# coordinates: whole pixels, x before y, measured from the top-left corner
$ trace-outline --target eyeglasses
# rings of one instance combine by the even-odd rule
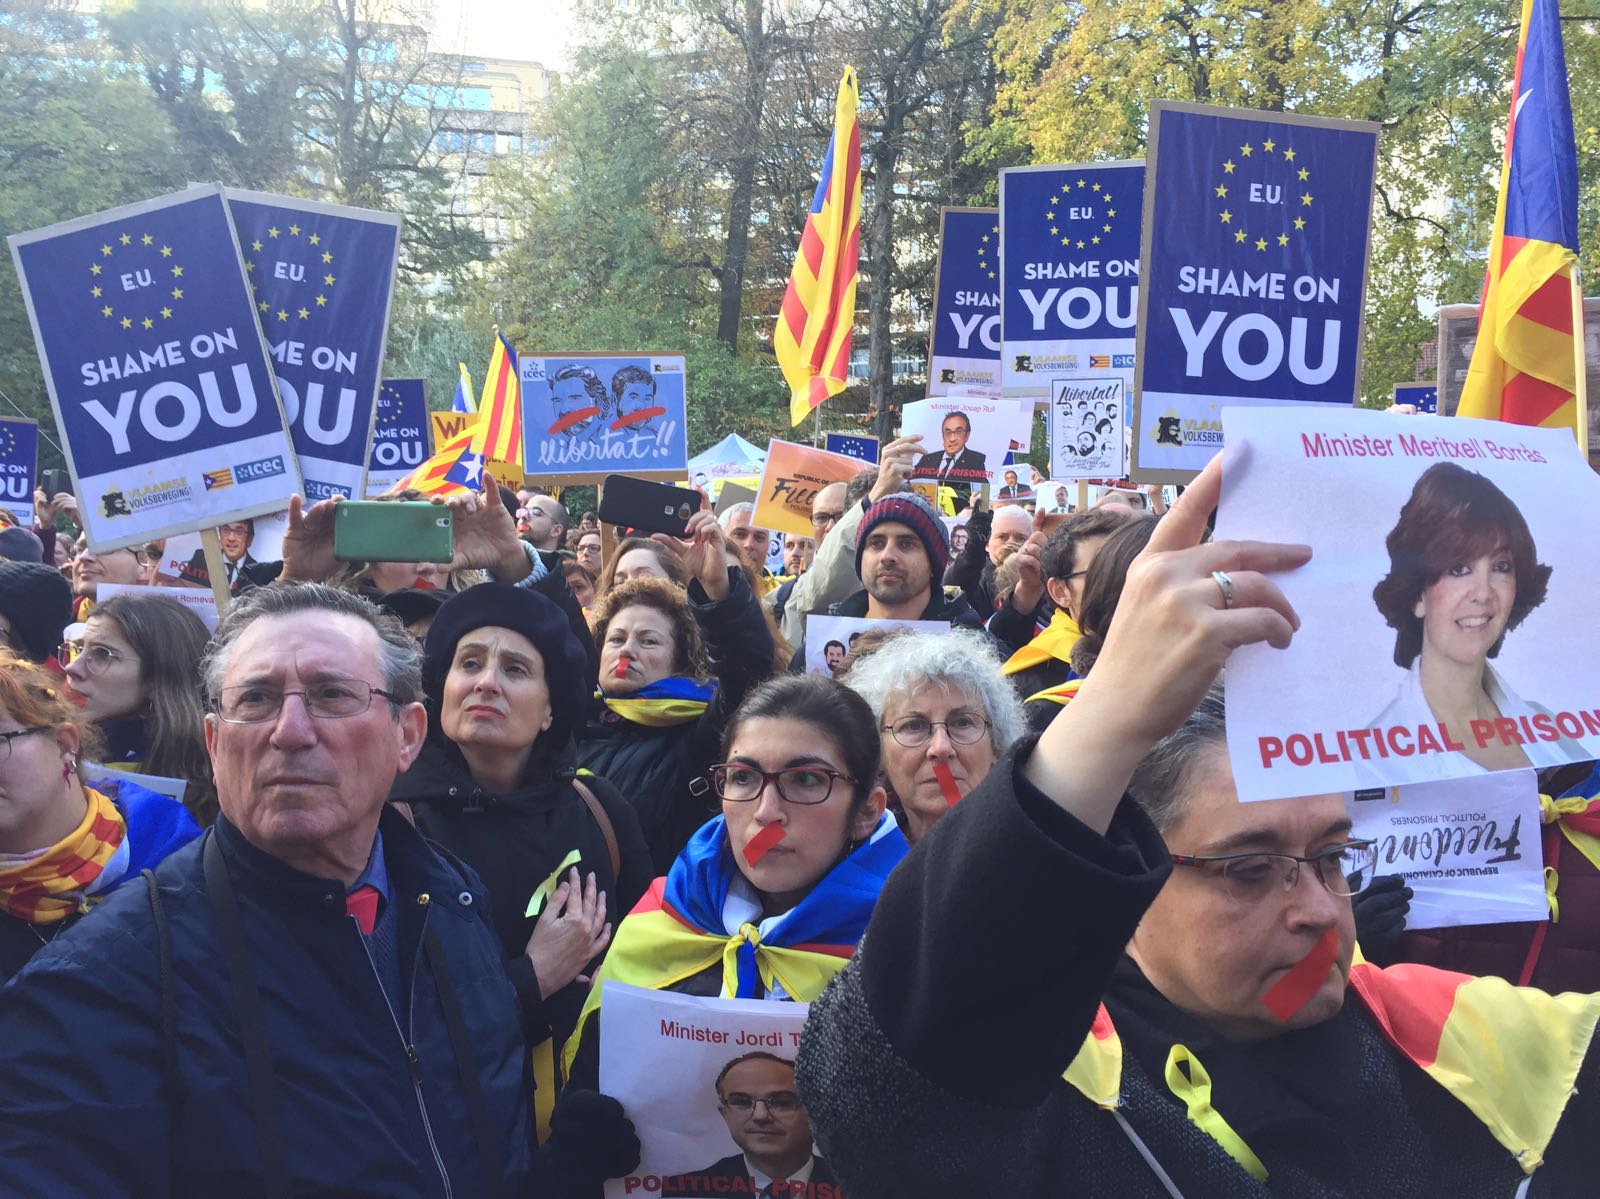
[[[104,645],[85,646],[81,641],[65,641],[56,650],[57,661],[64,664],[81,663],[83,670],[90,675],[99,675],[116,661],[137,661],[136,655],[122,653]]]
[[[248,526],[241,524],[227,524],[217,528],[218,535],[245,536],[249,536],[251,531]]]
[[[758,1104],[765,1105],[770,1115],[781,1116],[790,1115],[801,1109],[800,1100],[794,1092],[777,1092],[762,1096],[757,1096],[735,1092],[721,1098],[721,1102],[724,1107],[742,1113],[752,1113]]]
[[[48,731],[49,726],[35,726],[7,732],[0,732],[0,762],[7,760],[10,756],[13,739],[31,734],[39,733]]]
[[[826,530],[838,521],[843,516],[842,512],[821,511],[812,513],[812,523],[814,528]]]
[[[959,710],[949,714],[945,721],[932,721],[920,716],[908,716],[892,725],[883,726],[900,745],[907,748],[919,748],[929,744],[935,727],[943,727],[950,741],[957,745],[969,745],[977,743],[986,735],[991,726],[989,721],[973,712]]]
[[[1232,896],[1243,902],[1260,901],[1272,893],[1277,885],[1284,894],[1292,891],[1298,881],[1302,864],[1310,865],[1323,886],[1333,895],[1347,897],[1360,893],[1371,882],[1377,860],[1376,843],[1370,840],[1352,840],[1308,856],[1268,853],[1241,853],[1209,856],[1171,855],[1172,862],[1179,866],[1203,868],[1220,877]]]
[[[266,684],[247,684],[222,688],[218,696],[217,711],[223,721],[235,724],[261,723],[277,718],[287,696],[300,695],[310,716],[322,719],[343,719],[360,715],[369,709],[373,695],[380,695],[394,703],[403,702],[393,694],[357,679],[335,678],[314,683],[301,690],[286,690]]]
[[[786,801],[802,805],[821,804],[829,798],[836,779],[854,784],[857,779],[826,767],[816,766],[797,766],[769,772],[750,765],[733,763],[713,765],[710,770],[713,786],[720,797],[731,802],[750,802],[758,799],[769,781],[776,784],[779,794]]]

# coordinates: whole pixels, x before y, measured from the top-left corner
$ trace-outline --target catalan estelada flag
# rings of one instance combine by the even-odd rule
[[[1557,0],[1524,0],[1504,163],[1476,344],[1458,409],[1458,415],[1502,420],[1523,425],[1572,428],[1582,441],[1586,421],[1577,408],[1578,363],[1583,341],[1581,300],[1574,275],[1577,254],[1577,159]]]
[[[409,476],[394,487],[393,491],[415,490],[427,494],[465,489],[469,485],[466,481],[474,436],[477,431],[476,421],[453,437],[446,440],[431,457],[418,466]],[[480,483],[470,484],[475,491],[481,484],[482,467],[480,462],[478,475]]]
[[[502,335],[497,332],[478,408],[479,419],[472,449],[484,459],[523,465],[522,415],[517,355]]]
[[[452,411],[463,413],[472,413],[476,411],[476,405],[472,397],[472,387],[465,363],[458,363],[459,374],[457,387],[452,402]]]
[[[858,270],[862,197],[858,80],[853,68],[846,68],[837,91],[835,131],[824,159],[774,334],[774,352],[791,391],[791,424],[796,424],[847,385]]]

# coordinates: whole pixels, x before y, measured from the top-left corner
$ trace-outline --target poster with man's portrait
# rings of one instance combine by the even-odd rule
[[[1028,402],[969,396],[950,396],[906,403],[902,417],[902,437],[921,433],[923,454],[914,464],[911,479],[964,488],[988,484],[1003,485],[1004,461],[1014,442],[1025,447],[1031,435],[1032,407]]]
[[[672,354],[607,355],[578,353],[547,355],[519,354],[525,473],[530,482],[546,478],[598,480],[611,473],[678,479],[687,474],[685,357]]]
[[[1217,538],[1309,543],[1314,555],[1305,567],[1273,577],[1303,623],[1285,651],[1261,644],[1234,651],[1227,665],[1228,744],[1241,800],[1272,799],[1477,776],[1487,773],[1585,762],[1600,756],[1600,564],[1594,553],[1600,482],[1580,456],[1570,431],[1462,419],[1304,406],[1224,409],[1227,444]],[[1259,587],[1250,572],[1217,580],[1218,600]]]
[[[805,1004],[695,997],[607,982],[601,1014],[600,1090],[620,1100],[641,1141],[641,1161],[635,1172],[605,1184],[606,1199],[641,1196],[675,1199],[717,1195],[772,1196],[777,1199],[847,1199],[829,1163],[816,1149],[809,1120],[796,1091],[794,1062],[808,1008]]]
[[[869,645],[879,640],[888,632],[902,630],[909,632],[942,633],[949,631],[950,622],[819,615],[807,617],[806,634],[806,672],[835,678],[842,672],[849,657],[865,644]]]

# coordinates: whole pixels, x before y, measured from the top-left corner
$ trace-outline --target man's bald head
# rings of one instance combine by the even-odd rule
[[[812,506],[812,520],[815,537],[820,541],[841,517],[847,505],[847,484],[839,481],[827,485],[820,489],[814,498]]]
[[[1016,505],[1006,505],[995,510],[988,548],[989,555],[994,565],[999,566],[1026,541],[1032,531],[1032,519],[1028,512]]]

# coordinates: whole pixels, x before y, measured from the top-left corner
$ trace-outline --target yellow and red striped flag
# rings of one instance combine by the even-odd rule
[[[426,494],[431,494],[465,489],[468,485],[464,481],[467,461],[470,456],[473,439],[478,430],[478,422],[473,422],[459,433],[443,442],[434,454],[418,466],[407,478],[396,484],[392,491],[416,490]],[[479,472],[480,483],[472,486],[475,491],[481,484],[481,466]],[[463,469],[452,472],[458,465],[463,465]]]
[[[824,159],[774,334],[774,352],[791,391],[791,424],[798,424],[825,400],[847,387],[858,272],[862,194],[858,83],[855,70],[846,67],[837,92],[835,130]]]
[[[1586,419],[1575,400],[1581,385],[1579,361],[1583,343],[1581,296],[1575,274],[1578,244],[1577,159],[1557,0],[1524,0],[1505,154],[1477,338],[1457,414],[1526,425],[1572,428],[1582,444],[1586,439]]]
[[[479,436],[474,438],[473,451],[483,459],[523,465],[522,413],[517,355],[502,335],[497,332],[478,408],[479,420],[475,427]]]

